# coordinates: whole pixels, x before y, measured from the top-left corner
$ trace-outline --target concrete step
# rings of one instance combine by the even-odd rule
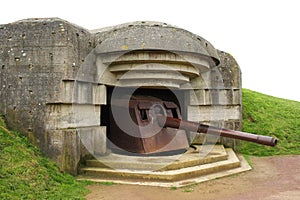
[[[111,154],[107,156],[98,157],[95,159],[86,161],[86,167],[110,168],[115,169],[126,169],[141,170],[162,171],[179,169],[183,168],[211,163],[219,161],[226,160],[228,157],[227,153],[222,145],[206,146],[205,147],[198,145],[196,150],[191,148],[183,154],[168,156],[129,156],[117,154]],[[210,152],[207,154],[204,152]]]
[[[199,176],[203,178],[200,180],[205,180],[205,176],[210,176],[213,174],[217,174],[217,177],[221,177],[222,173],[230,175],[226,172],[232,170],[233,174],[234,173],[251,169],[243,163],[242,169],[236,170],[234,169],[241,168],[241,163],[239,159],[235,154],[232,149],[225,149],[228,155],[228,159],[200,165],[187,167],[179,169],[168,170],[162,171],[163,170],[158,171],[126,169],[114,169],[94,167],[84,167],[80,169],[80,176],[78,176],[78,179],[83,180],[81,179],[100,182],[105,181],[111,181],[119,183],[133,184],[138,183],[141,185],[169,186],[176,185],[176,187],[186,185],[190,183],[194,183],[193,179],[199,179]]]

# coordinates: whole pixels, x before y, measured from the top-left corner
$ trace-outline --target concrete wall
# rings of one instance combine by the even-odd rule
[[[128,24],[95,31],[90,31],[57,18],[49,19],[30,19],[0,26],[0,113],[4,115],[9,127],[26,135],[52,159],[59,164],[61,170],[76,174],[80,160],[92,154],[106,154],[106,127],[101,125],[101,106],[107,104],[107,86],[116,86],[127,87],[138,86],[142,83],[147,87],[158,88],[163,85],[182,90],[188,95],[187,110],[187,119],[209,123],[222,123],[224,127],[241,130],[241,73],[236,61],[228,54],[217,50],[206,40],[189,32],[161,23],[148,23]],[[149,63],[148,70],[153,63],[152,70],[143,73],[133,72],[127,77],[127,81],[119,81],[123,72],[130,71],[133,65]],[[171,70],[164,70],[160,75],[155,73],[162,70],[161,66],[168,66]],[[222,139],[228,145],[235,146],[235,141]],[[112,56],[116,52],[121,54]],[[217,67],[212,66],[217,63]],[[164,81],[168,79],[173,81]]]
[[[75,128],[70,130],[66,127],[52,126],[52,118],[59,109],[66,109],[63,104],[64,102],[71,103],[66,101],[66,92],[62,89],[68,85],[69,80],[75,79],[78,69],[87,55],[93,47],[93,36],[89,31],[60,19],[31,19],[20,21],[13,23],[0,26],[0,63],[1,67],[0,82],[0,96],[1,100],[0,105],[0,111],[5,117],[10,128],[17,130],[28,136],[32,141],[61,166],[62,170],[75,171],[66,165],[75,166],[79,159],[68,158],[69,155],[76,154],[75,149],[69,150],[69,146],[74,144],[71,140],[75,140],[77,134]],[[63,129],[58,131],[52,129],[59,129]]]
[[[188,120],[193,121],[199,121],[205,124],[210,124],[221,127],[237,130],[242,130],[242,85],[240,68],[234,58],[226,52],[218,51],[220,59],[220,64],[216,67],[194,79],[191,82],[193,89],[191,91],[190,100],[188,108]],[[239,140],[221,137],[219,141],[227,146],[238,149],[239,144]],[[203,136],[193,138],[195,143],[203,143],[206,138]]]

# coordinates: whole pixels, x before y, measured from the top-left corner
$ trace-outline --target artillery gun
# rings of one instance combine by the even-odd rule
[[[248,133],[221,128],[183,120],[178,105],[170,101],[164,101],[158,98],[141,96],[134,96],[128,101],[121,99],[116,100],[111,104],[110,119],[110,124],[108,138],[110,141],[110,146],[113,150],[145,155],[172,152],[184,152],[190,145],[187,137],[190,132],[194,132],[214,135],[242,140],[269,146],[275,146],[277,143],[277,139],[273,137]],[[123,120],[116,120],[112,113],[118,113],[118,116],[130,116],[132,120],[130,124],[126,118],[120,118]]]

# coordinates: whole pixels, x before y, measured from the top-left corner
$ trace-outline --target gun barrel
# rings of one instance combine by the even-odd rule
[[[187,131],[191,131],[195,132],[208,134],[220,136],[237,139],[243,140],[260,144],[270,146],[275,146],[277,143],[277,139],[273,137],[261,135],[258,135],[249,133],[227,129],[221,128],[223,129],[221,129],[217,127],[205,125],[198,123],[183,120],[175,118],[169,117],[165,117],[159,116],[158,118],[157,116],[158,124],[162,127],[167,127],[186,130]]]

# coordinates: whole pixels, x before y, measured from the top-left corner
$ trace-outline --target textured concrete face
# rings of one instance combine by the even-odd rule
[[[131,23],[124,24],[117,26],[96,30],[95,29],[96,43],[101,45],[96,48],[96,52],[99,53],[115,52],[127,50],[127,51],[138,50],[145,50],[149,49],[154,50],[166,50],[174,52],[188,52],[205,56],[212,58],[218,65],[219,59],[218,54],[216,50],[208,41],[201,37],[185,30],[180,28],[169,25],[165,23],[155,22],[133,22]]]
[[[212,122],[228,128],[241,130],[241,75],[239,67],[231,55],[217,50],[206,40],[185,30],[164,23],[152,22],[137,22],[91,31],[82,28],[57,18],[50,19],[30,19],[0,26],[0,113],[4,115],[10,127],[19,131],[26,135],[51,158],[58,163],[62,170],[76,174],[79,162],[92,155],[102,155],[106,153],[106,135],[108,130],[101,120],[105,120],[108,116],[101,116],[106,105],[111,96],[108,92],[110,87],[153,89],[160,90],[167,87],[183,93],[186,119],[208,123]],[[234,140],[220,139],[231,147],[236,145]],[[200,138],[196,138],[195,143],[203,142]]]
[[[34,19],[24,20],[13,23],[0,26],[0,61],[1,69],[0,82],[1,86],[0,93],[1,102],[0,109],[1,114],[4,114],[10,127],[19,131],[28,136],[50,157],[59,163],[63,170],[74,171],[69,165],[76,166],[80,155],[77,151],[77,133],[75,127],[67,126],[71,119],[66,119],[69,112],[70,105],[65,105],[64,102],[69,103],[68,94],[74,92],[68,90],[68,82],[76,77],[78,69],[85,58],[92,48],[93,40],[91,33],[84,29],[73,25],[63,20],[62,19]],[[65,157],[69,154],[75,157],[66,162]]]

